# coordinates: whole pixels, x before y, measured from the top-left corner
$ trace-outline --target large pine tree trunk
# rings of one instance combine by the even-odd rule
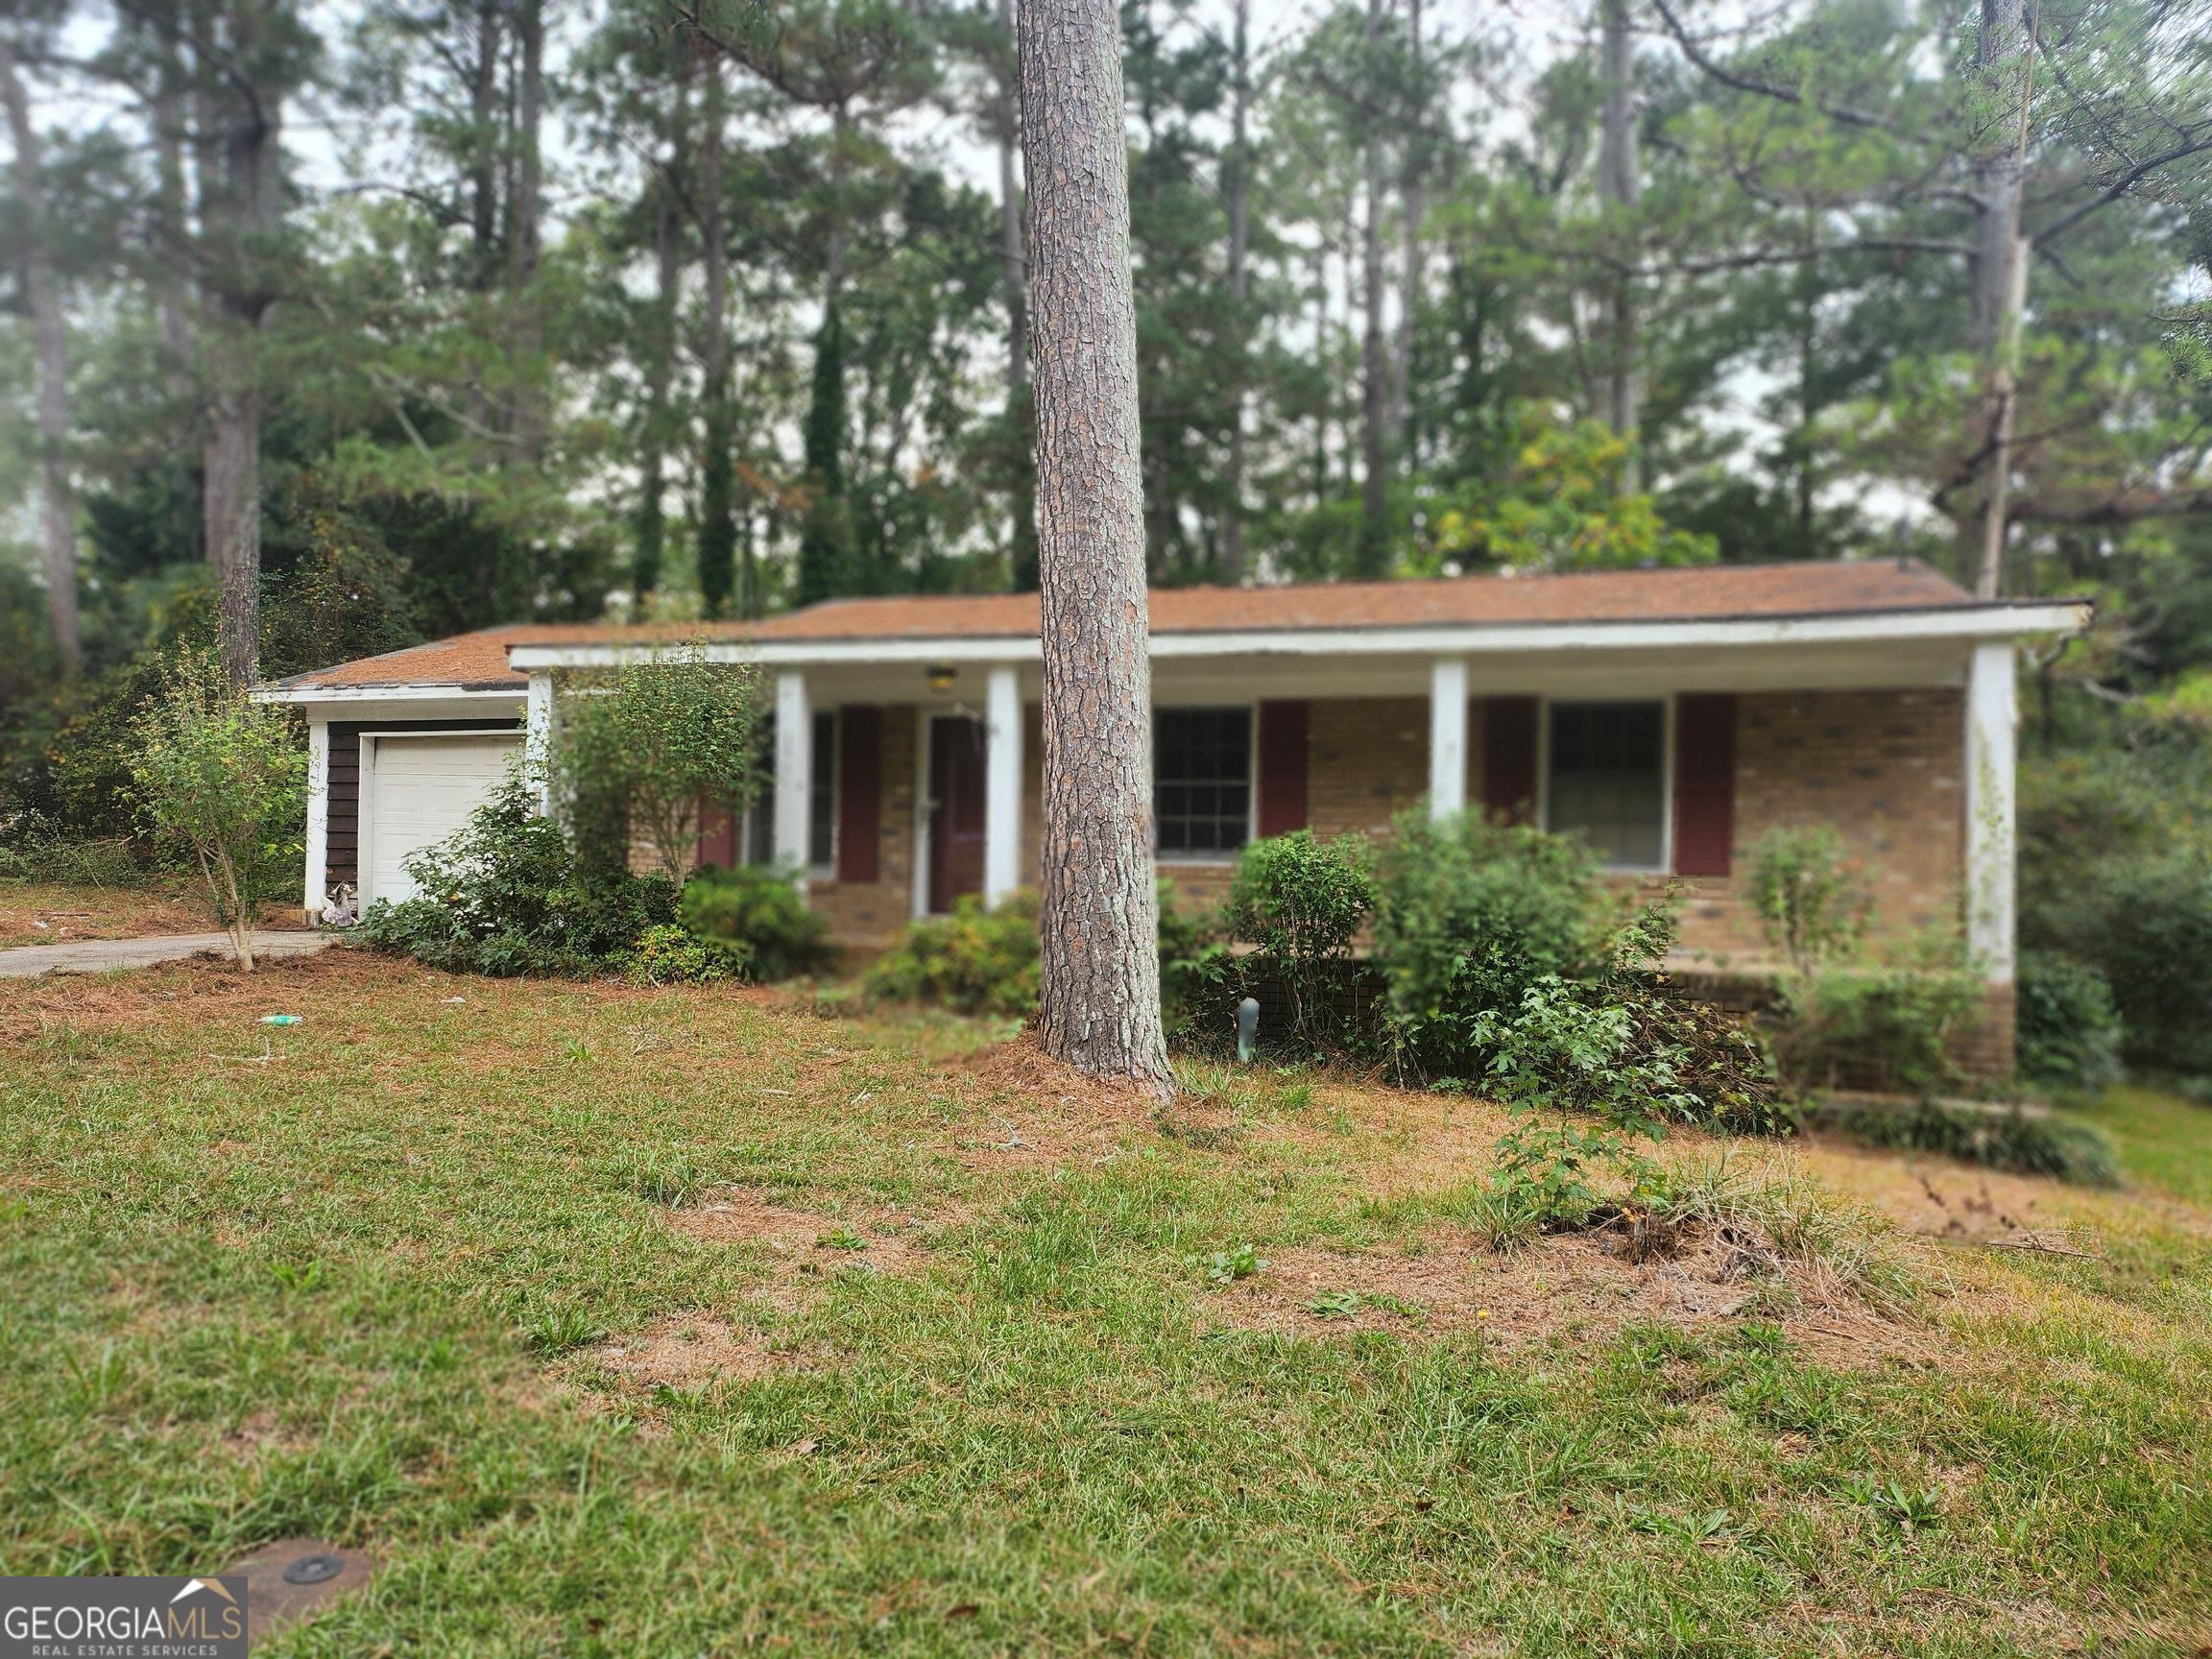
[[[250,684],[257,672],[261,566],[260,376],[259,333],[276,290],[276,241],[282,227],[280,93],[275,79],[256,84],[239,67],[267,60],[274,20],[262,0],[240,0],[225,12],[223,36],[212,51],[198,54],[203,239],[212,254],[207,284],[208,313],[221,349],[205,357],[208,384],[203,498],[205,553],[218,585],[220,659],[226,679],[235,686]]]
[[[1023,0],[1020,23],[1036,418],[1044,683],[1041,1041],[1046,1052],[1092,1075],[1130,1079],[1164,1097],[1171,1088],[1160,1016],[1151,789],[1150,690],[1135,317],[1131,273],[1119,20],[1114,0]]]
[[[1400,306],[1391,373],[1391,422],[1407,468],[1419,467],[1418,433],[1413,414],[1413,363],[1416,330],[1423,301],[1423,228],[1428,142],[1425,127],[1431,115],[1423,59],[1423,0],[1409,0],[1407,12],[1409,60],[1414,96],[1414,128],[1407,134],[1403,187],[1404,201]]]
[[[706,614],[718,617],[727,612],[734,584],[735,528],[733,515],[733,424],[729,396],[728,280],[723,166],[727,115],[720,56],[710,52],[701,54],[700,67],[704,77],[699,152],[699,214],[704,252],[704,301],[702,310],[702,389],[706,451],[703,460],[697,569]]]
[[[1250,0],[1236,0],[1232,50],[1232,141],[1226,168],[1229,228],[1228,280],[1235,320],[1237,349],[1225,488],[1227,499],[1222,526],[1219,562],[1221,580],[1233,584],[1242,580],[1246,565],[1243,511],[1246,455],[1247,382],[1249,375],[1250,331],[1245,310],[1249,293],[1250,151],[1248,131],[1251,91],[1249,38]]]
[[[1972,338],[1982,359],[1984,382],[1976,428],[1969,436],[1982,455],[1970,510],[1960,523],[1960,561],[1980,597],[1996,598],[2003,590],[2016,393],[2014,361],[2025,297],[2030,249],[2020,232],[2027,135],[2032,95],[2032,33],[2026,0],[1981,0],[1975,64],[1991,111],[1984,148],[1975,162],[1975,192],[1978,206],[1972,293]]]
[[[1603,0],[1600,70],[1604,95],[1600,139],[1599,188],[1601,198],[1616,211],[1623,228],[1640,199],[1640,166],[1637,148],[1633,42],[1629,25],[1629,0]],[[1626,438],[1636,433],[1641,418],[1640,385],[1637,371],[1637,321],[1633,281],[1624,272],[1615,276],[1608,299],[1610,322],[1605,372],[1606,420],[1616,432]],[[1631,493],[1639,487],[1642,468],[1633,449],[1619,474],[1621,489]],[[1616,256],[1632,263],[1634,250],[1623,241],[1616,241]]]
[[[1386,428],[1389,419],[1388,372],[1383,323],[1384,289],[1382,221],[1384,190],[1382,147],[1371,117],[1364,146],[1365,199],[1361,280],[1363,306],[1361,449],[1362,453],[1361,506],[1357,553],[1358,573],[1370,578],[1386,574],[1390,564]],[[1370,65],[1379,62],[1383,22],[1383,0],[1368,0],[1366,35]]]
[[[648,342],[646,398],[641,427],[640,486],[632,577],[636,607],[640,611],[660,584],[665,535],[663,500],[669,395],[675,372],[678,312],[683,279],[683,206],[678,180],[688,163],[688,89],[681,74],[673,82],[670,96],[670,156],[665,172],[654,181],[655,207],[656,289]]]
[[[542,0],[517,0],[513,14],[518,60],[515,107],[515,182],[510,206],[511,220],[508,283],[511,305],[517,307],[515,337],[521,362],[522,380],[512,400],[510,425],[517,459],[523,467],[537,467],[541,460],[547,424],[545,386],[541,385],[543,334],[534,289],[541,253],[542,185],[543,26]]]
[[[0,102],[4,102],[14,153],[14,171],[19,211],[23,219],[22,280],[33,320],[38,369],[36,415],[40,453],[43,546],[51,630],[65,673],[73,677],[83,664],[78,603],[75,508],[67,453],[71,423],[65,325],[47,236],[47,208],[38,139],[32,123],[28,96],[4,38],[0,38]]]
[[[1001,72],[994,116],[998,144],[1003,293],[1008,315],[1006,381],[1014,470],[1010,559],[1012,587],[1018,591],[1034,590],[1037,585],[1036,506],[1033,460],[1034,431],[1028,378],[1028,336],[1027,277],[1018,164],[1020,141],[1020,92],[1018,64],[1008,64]],[[997,17],[1007,49],[1013,49],[1016,25],[1014,0],[998,0]]]

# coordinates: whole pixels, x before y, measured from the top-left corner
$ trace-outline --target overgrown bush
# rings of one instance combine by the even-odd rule
[[[1674,897],[1640,901],[1607,887],[1595,855],[1577,840],[1466,816],[1436,823],[1409,815],[1400,820],[1379,867],[1374,954],[1387,989],[1386,1027],[1400,1069],[1421,1077],[1488,1090],[1514,1103],[1547,1105],[1600,1118],[1599,1130],[1531,1122],[1516,1133],[1504,1154],[1519,1185],[1543,1162],[1551,1182],[1597,1160],[1634,1164],[1625,1147],[1664,1120],[1706,1121],[1767,1132],[1784,1124],[1777,1090],[1759,1046],[1722,1014],[1660,996],[1661,966],[1674,937]]]
[[[732,870],[706,870],[693,877],[684,889],[678,911],[685,927],[725,953],[729,966],[742,977],[758,982],[772,982],[817,971],[832,956],[827,919],[807,907],[788,870],[747,866]]]
[[[1987,1111],[1924,1100],[1908,1105],[1873,1104],[1832,1105],[1822,1109],[1815,1120],[1872,1147],[1939,1154],[2002,1171],[2053,1177],[2081,1185],[2111,1186],[2119,1183],[2118,1164],[2109,1142],[2092,1127],[2020,1110]]]
[[[2099,1093],[2121,1079],[2123,1028],[2108,982],[2097,969],[2063,956],[2031,950],[2021,955],[2016,985],[2018,1065],[2023,1075],[2054,1088],[2081,1093]]]
[[[1852,953],[1863,939],[1871,904],[1858,862],[1849,857],[1834,826],[1777,826],[1766,832],[1752,851],[1750,895],[1771,943],[1792,970],[1804,974]]]
[[[1390,1040],[1403,1064],[1429,1075],[1472,1078],[1480,1074],[1487,1061],[1483,1016],[1521,1007],[1526,992],[1548,976],[1580,983],[1596,979],[1611,963],[1623,902],[1601,883],[1599,856],[1579,841],[1467,813],[1434,822],[1416,809],[1399,816],[1377,868],[1373,956],[1386,987]]]
[[[699,939],[685,926],[663,924],[647,926],[629,950],[613,959],[624,976],[641,984],[709,983],[732,977],[733,967],[730,953]]]
[[[153,873],[129,839],[120,837],[80,837],[58,832],[36,815],[23,812],[0,823],[0,880],[101,888],[132,888],[144,885]]]
[[[1290,999],[1294,1028],[1300,1042],[1310,1046],[1336,1042],[1343,1034],[1329,1014],[1328,995],[1375,902],[1373,850],[1364,837],[1351,834],[1324,841],[1306,829],[1253,843],[1241,854],[1223,917],[1232,936],[1255,947],[1251,967],[1277,974]]]
[[[650,850],[670,880],[681,883],[696,847],[704,810],[713,803],[740,812],[758,790],[758,673],[746,665],[712,662],[694,645],[622,665],[609,673],[580,678],[562,696],[562,734],[553,754],[553,793],[562,818],[576,828],[579,852],[603,874],[627,864],[632,832]]]
[[[2136,751],[2106,743],[2093,753],[2032,759],[2021,774],[2020,936],[2024,950],[2071,959],[2104,974],[2122,1027],[2121,1055],[2129,1066],[2183,1075],[2212,1073],[2212,814],[2206,811],[2205,761],[2197,745],[2167,743]]]
[[[131,769],[134,795],[155,836],[185,850],[198,871],[214,919],[229,935],[236,960],[249,973],[254,968],[252,936],[260,904],[288,890],[300,856],[307,771],[303,747],[282,710],[253,701],[224,680],[213,658],[191,654],[178,658],[160,693],[135,717]]]
[[[404,860],[418,895],[398,902],[373,902],[357,932],[365,942],[445,969],[498,976],[589,975],[623,967],[646,929],[675,922],[678,891],[666,878],[582,867],[558,823],[538,813],[533,791],[521,776],[512,773],[455,835]]]
[[[1022,1017],[1034,1013],[1039,998],[1040,961],[1037,897],[1027,892],[1013,895],[992,909],[971,895],[957,900],[950,915],[921,918],[910,925],[894,947],[870,967],[863,985],[868,995],[890,1000],[938,1004],[962,1013]]]
[[[1781,1073],[1802,1089],[1848,1085],[1928,1095],[1967,1082],[1955,1055],[1959,1038],[1987,1012],[1983,976],[1956,961],[1937,958],[1914,966],[1828,967],[1808,973],[1787,972],[1781,980],[1779,1017],[1769,1040]]]

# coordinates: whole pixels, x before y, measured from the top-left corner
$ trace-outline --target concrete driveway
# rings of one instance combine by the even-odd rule
[[[207,953],[228,954],[230,941],[223,932],[67,943],[0,950],[0,977],[28,977],[50,974],[96,974],[182,960]],[[332,935],[301,931],[257,931],[252,938],[256,960],[308,954],[325,950],[336,942]]]

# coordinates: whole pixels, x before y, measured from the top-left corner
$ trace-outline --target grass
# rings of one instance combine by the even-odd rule
[[[1171,1121],[1034,1071],[958,1062],[950,1027],[855,1027],[739,992],[466,981],[340,952],[241,978],[205,967],[29,987],[0,1006],[0,1572],[203,1572],[288,1534],[369,1547],[381,1565],[372,1587],[256,1651],[285,1655],[1086,1651],[1779,1655],[2173,1653],[2212,1634],[2211,1215],[2190,1205],[2036,1186],[2090,1254],[2059,1258],[1901,1240],[1893,1249],[1933,1310],[1889,1357],[1841,1355],[1788,1310],[1563,1322],[1529,1340],[1409,1317],[1386,1288],[1320,1286],[1282,1330],[1237,1316],[1290,1261],[1434,1262],[1503,1120],[1478,1103],[1397,1094],[1332,1075],[1204,1076]],[[1806,1191],[1815,1177],[1877,1204],[1919,1189],[1898,1159],[1823,1147],[1784,1167],[1702,1188],[1714,1218],[1785,1231],[1822,1262],[1862,1249]],[[2181,1190],[2183,1141],[2131,1138],[2163,1116],[2124,1102],[2103,1126]],[[1496,1283],[1575,1268],[1556,1241],[1534,1240]],[[257,1015],[302,1014],[261,1062]],[[787,1216],[782,1241],[721,1225]],[[1688,1137],[1678,1155],[1709,1166],[1716,1143]]]
[[[2096,1106],[2068,1108],[2063,1115],[2070,1120],[2105,1133],[2120,1143],[2122,1171],[2128,1180],[2198,1204],[2212,1205],[2212,1108],[2147,1088],[2125,1086],[2109,1092]]]

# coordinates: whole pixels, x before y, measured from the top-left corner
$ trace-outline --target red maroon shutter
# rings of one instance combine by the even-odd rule
[[[1685,694],[1675,700],[1674,870],[1683,876],[1725,877],[1731,873],[1736,750],[1737,699],[1733,694]]]
[[[1260,705],[1258,833],[1262,838],[1280,835],[1308,826],[1310,704],[1304,701],[1269,701]]]
[[[1502,696],[1483,699],[1483,752],[1482,805],[1490,815],[1514,822],[1532,822],[1539,789],[1537,777],[1539,699],[1531,696]]]
[[[835,878],[841,882],[872,882],[878,879],[881,785],[882,711],[878,707],[848,705],[842,709],[838,747],[838,825]]]
[[[699,804],[700,827],[697,849],[697,860],[700,865],[730,869],[736,864],[736,817],[728,804],[702,799]]]

